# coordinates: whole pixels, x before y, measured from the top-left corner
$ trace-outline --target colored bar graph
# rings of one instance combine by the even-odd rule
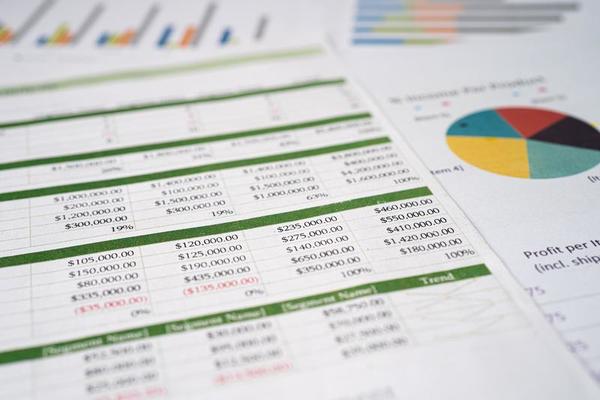
[[[115,47],[122,47],[130,45],[136,34],[136,32],[132,29],[128,29],[121,33],[117,34],[113,34],[106,32],[101,33],[96,42],[98,47],[108,46]]]
[[[441,44],[448,43],[449,40],[433,38],[429,39],[425,38],[421,39],[422,38],[356,38],[352,40],[354,45],[426,45]]]
[[[217,4],[213,2],[208,3],[200,20],[197,24],[191,25],[193,24],[188,25],[183,28],[176,27],[172,24],[166,26],[159,36],[156,46],[162,49],[185,48],[195,47],[199,44],[206,32],[217,9]],[[224,44],[230,40],[230,30],[229,31],[224,39],[222,36],[219,42]]]
[[[171,24],[165,28],[161,34],[157,43],[157,47],[162,48],[187,48],[196,45],[196,40],[200,31],[201,27],[192,25],[188,25],[183,31],[180,36],[178,40],[170,40],[173,35],[174,37],[175,29]]]
[[[44,35],[39,37],[37,41],[38,46],[47,46],[45,45],[57,46],[69,44],[72,38],[72,35],[69,28],[67,24],[61,24],[49,37]]]
[[[154,4],[149,9],[142,19],[138,29],[128,28],[121,32],[116,33],[107,31],[102,32],[96,40],[96,45],[99,47],[116,47],[135,46],[139,41],[153,21],[160,9],[158,5]]]
[[[104,5],[101,3],[97,3],[90,12],[79,25],[79,28],[73,33],[67,23],[62,23],[50,36],[44,35],[40,36],[37,40],[37,46],[62,46],[76,44],[81,40],[97,20],[104,10]]]
[[[564,13],[577,10],[579,5],[575,2],[556,2],[550,1],[528,2],[511,2],[507,0],[473,0],[467,1],[443,0],[355,0],[354,26],[352,27],[350,42],[354,45],[364,46],[391,45],[414,45],[447,43],[467,35],[500,34],[521,34],[542,29],[562,21]]]

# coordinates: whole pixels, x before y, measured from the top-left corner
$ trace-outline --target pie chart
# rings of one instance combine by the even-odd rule
[[[570,176],[588,170],[600,163],[600,133],[596,128],[581,120],[559,112],[537,108],[525,107],[503,107],[476,112],[466,116],[453,123],[449,128],[447,134],[447,142],[452,151],[460,158],[471,165],[490,172],[507,176],[532,179],[544,179]]]

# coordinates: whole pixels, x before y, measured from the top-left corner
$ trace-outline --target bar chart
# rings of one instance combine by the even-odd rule
[[[141,40],[144,35],[154,20],[160,10],[160,6],[157,4],[152,4],[144,15],[141,22],[137,28],[133,28],[129,27],[120,32],[103,31],[97,38],[96,43],[98,47],[110,46],[111,47],[121,47],[134,45]]]
[[[425,0],[421,1],[399,0],[357,0],[352,18],[350,42],[355,46],[393,46],[442,44],[452,42],[470,36],[481,35],[488,36],[492,35],[521,34],[543,30],[562,22],[566,14],[579,10],[578,2],[554,2],[550,1],[530,2],[511,2],[504,0],[451,0],[447,1]]]
[[[215,47],[221,47],[233,45],[242,42],[248,43],[261,41],[268,30],[269,18],[267,14],[261,13],[255,16],[250,16],[242,21],[228,18],[233,8],[226,8],[223,3],[211,2],[201,9],[197,21],[192,21],[185,23],[178,23],[174,17],[166,18],[155,39],[155,47],[159,49],[190,48],[196,48],[201,45],[209,45]]]
[[[104,12],[105,6],[101,3],[97,3],[85,17],[76,30],[73,31],[69,23],[62,23],[56,27],[54,31],[50,34],[43,34],[37,38],[37,46],[60,46],[76,44],[82,39],[96,22],[100,16]]]
[[[21,48],[74,48],[101,49],[138,48],[160,50],[200,49],[205,50],[235,45],[242,45],[261,42],[272,36],[305,29],[303,22],[314,16],[298,4],[285,4],[270,0],[260,0],[250,3],[233,0],[201,0],[194,2],[182,0],[139,0],[128,2],[113,0],[41,0],[26,2],[7,0],[8,7],[3,7],[0,17],[0,46],[17,45]]]
[[[213,17],[217,9],[216,3],[212,2],[207,4],[199,21],[195,24],[187,24],[183,29],[179,29],[179,33],[174,23],[167,24],[162,30],[156,43],[156,47],[163,48],[167,47],[170,48],[177,47],[182,48],[195,47],[199,45],[205,33],[210,27]]]

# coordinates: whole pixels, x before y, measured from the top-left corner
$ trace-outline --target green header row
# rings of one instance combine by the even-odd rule
[[[490,275],[488,268],[482,264],[415,276],[376,282],[352,287],[340,290],[264,305],[191,318],[178,320],[78,339],[0,353],[0,364],[7,364],[23,361],[40,359],[89,350],[94,348],[167,335],[211,328],[217,326],[254,320],[321,307],[352,300],[358,298],[429,286],[450,283]]]
[[[426,187],[421,187],[407,190],[366,197],[320,206],[264,216],[212,225],[130,237],[68,247],[37,252],[4,257],[0,257],[0,268],[36,263],[80,256],[88,254],[160,243],[194,238],[245,230],[310,218],[322,215],[396,201],[431,195],[431,191]]]

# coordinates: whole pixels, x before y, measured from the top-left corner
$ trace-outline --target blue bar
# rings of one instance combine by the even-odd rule
[[[168,26],[167,26],[160,37],[160,38],[157,44],[158,47],[164,47],[167,43],[170,36],[173,31],[173,27],[170,25]]]
[[[355,20],[357,22],[380,22],[384,21],[386,16],[384,15],[356,15]]]
[[[405,44],[405,40],[396,38],[357,38],[352,40],[353,45],[400,45]]]
[[[37,45],[40,46],[44,46],[48,41],[48,37],[46,36],[40,36],[37,41]]]
[[[220,44],[223,45],[227,44],[230,39],[231,35],[231,30],[230,28],[226,28],[223,32],[223,33],[220,40]]]
[[[97,40],[97,46],[101,46],[105,45],[108,41],[110,36],[108,32],[105,32],[101,34]]]
[[[375,28],[375,26],[362,26],[358,27],[355,27],[353,31],[355,33],[370,33],[374,32]]]

